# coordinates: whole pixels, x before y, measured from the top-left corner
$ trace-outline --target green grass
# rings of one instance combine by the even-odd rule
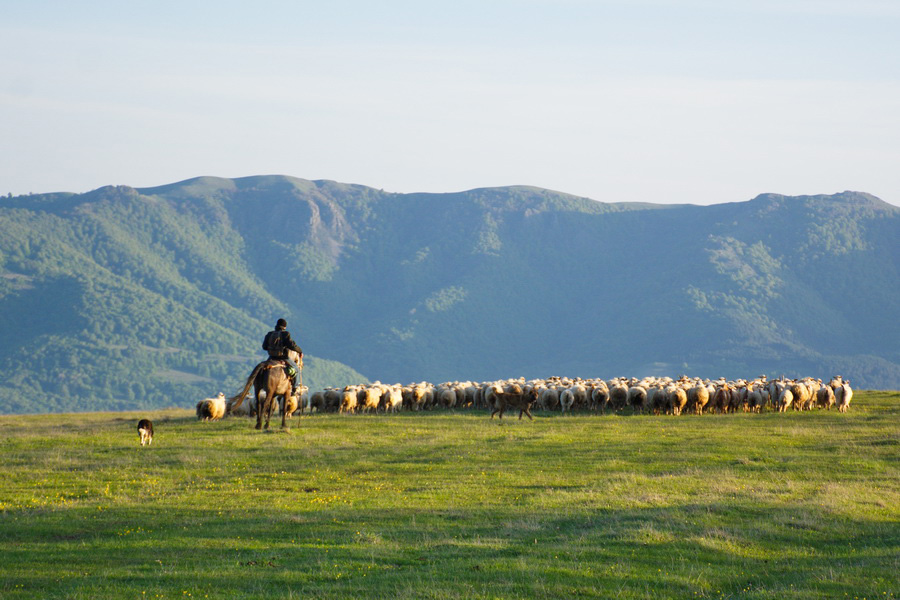
[[[0,417],[0,598],[394,598],[868,598],[900,597],[900,392],[857,392],[851,413],[824,412],[694,417],[539,415],[533,423],[511,419],[499,423],[478,412],[354,416],[318,415],[293,420],[291,433],[259,433],[243,418],[203,424],[186,411]],[[157,434],[152,447],[140,448],[135,427],[140,416],[153,417]]]

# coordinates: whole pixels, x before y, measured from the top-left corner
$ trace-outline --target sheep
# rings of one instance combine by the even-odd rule
[[[358,399],[358,409],[360,412],[367,413],[372,411],[376,412],[380,404],[383,393],[383,389],[380,385],[374,384],[363,388],[359,393],[358,391],[357,401]]]
[[[220,393],[214,398],[207,398],[198,402],[196,406],[196,412],[198,420],[202,420],[207,421],[220,419],[226,415],[226,401],[224,393]]]
[[[456,406],[458,398],[456,390],[452,388],[444,387],[446,388],[440,388],[436,395],[438,404],[446,408],[451,409]]]
[[[837,388],[843,385],[843,379],[842,375],[834,375],[828,384],[835,393]]]
[[[835,403],[835,393],[830,385],[823,385],[816,391],[816,400],[818,408],[824,408],[828,411]]]
[[[573,408],[583,408],[587,406],[589,397],[586,387],[580,383],[576,383],[570,388],[574,397],[574,401]]]
[[[559,390],[554,386],[543,389],[540,395],[540,405],[543,410],[554,410],[559,404]]]
[[[490,408],[495,415],[499,410],[498,398],[505,394],[532,394],[539,408],[545,410],[560,408],[564,414],[582,408],[605,411],[608,405],[619,411],[627,405],[633,406],[634,413],[648,411],[677,415],[684,414],[685,410],[701,415],[706,411],[725,413],[734,412],[740,407],[746,412],[760,413],[769,402],[782,413],[792,407],[796,410],[807,410],[815,406],[828,408],[835,403],[843,413],[847,411],[850,401],[842,403],[838,396],[844,394],[844,386],[849,383],[836,376],[826,385],[821,379],[809,378],[790,380],[783,377],[770,380],[763,375],[751,380],[739,379],[728,381],[724,378],[712,381],[682,375],[676,379],[670,377],[614,378],[609,380],[554,377],[527,380],[523,377],[482,383],[453,381],[436,385],[426,382],[388,385],[379,383],[348,386],[342,389],[330,388],[310,394],[306,387],[299,390],[300,412],[306,407],[344,412],[372,411],[420,410],[434,408]],[[839,383],[838,390],[830,400],[828,389]],[[289,403],[287,411],[292,411],[295,405]],[[846,396],[852,398],[852,390]]]
[[[672,385],[668,389],[668,403],[671,407],[673,415],[681,415],[683,409],[687,403],[687,393],[680,387]]]
[[[346,412],[353,412],[356,410],[358,403],[358,392],[359,390],[352,386],[348,386],[343,389],[340,397],[339,412],[342,414]]]
[[[390,412],[394,413],[402,407],[403,399],[401,388],[398,384],[397,386],[388,387],[386,392],[382,394],[381,401],[381,405],[384,409],[385,413]]]
[[[406,408],[409,410],[420,411],[426,406],[427,388],[424,384],[416,384],[408,387],[408,392],[405,401]]]
[[[343,394],[343,390],[340,388],[326,388],[324,396],[324,404],[326,412],[332,412],[339,411],[342,404]]]
[[[560,392],[559,396],[559,400],[561,408],[561,411],[564,415],[568,410],[570,413],[575,404],[576,398],[574,393],[571,388],[565,388]]]
[[[790,408],[792,404],[794,399],[792,391],[786,386],[782,391],[778,403],[778,412],[786,412],[788,408]]]
[[[620,410],[626,406],[628,398],[628,387],[616,381],[615,383],[609,386],[609,403],[615,411]]]
[[[687,391],[689,405],[697,415],[702,415],[704,409],[710,401],[710,394],[708,388],[702,384],[697,384]]]
[[[721,386],[717,386],[710,402],[712,410],[727,414],[731,401],[731,396],[730,389],[727,383],[723,383]]]
[[[669,408],[669,396],[665,389],[661,385],[657,385],[649,390],[647,394],[647,407],[648,411],[655,415],[668,412]]]
[[[632,406],[633,412],[638,412],[643,413],[643,409],[647,399],[647,390],[641,386],[633,386],[628,390],[627,403]]]
[[[839,413],[844,413],[848,411],[853,392],[850,385],[850,381],[846,380],[837,389],[835,393],[835,399]]]
[[[301,414],[307,410],[312,411],[312,407],[311,400],[308,387],[304,385],[300,386],[298,395],[299,403],[299,411]]]
[[[324,412],[326,409],[325,391],[317,391],[310,395],[309,400],[309,408],[311,413],[314,407],[318,412]]]
[[[610,400],[609,390],[605,382],[602,381],[593,387],[591,394],[591,409],[594,410],[600,409],[601,414],[604,414]]]
[[[760,412],[766,401],[764,397],[765,391],[754,388],[748,392],[748,406],[750,411],[758,413]]]
[[[805,410],[809,408],[808,403],[810,399],[810,392],[808,387],[804,383],[796,381],[789,386],[793,397],[793,406],[795,410]]]

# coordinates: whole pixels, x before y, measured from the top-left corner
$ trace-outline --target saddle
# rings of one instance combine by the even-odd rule
[[[296,369],[293,368],[286,360],[282,359],[271,358],[264,362],[263,370],[269,370],[275,368],[284,368],[285,374],[289,377],[293,377],[296,373]]]

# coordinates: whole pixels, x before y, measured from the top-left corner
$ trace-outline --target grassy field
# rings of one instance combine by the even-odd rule
[[[171,598],[656,598],[897,598],[900,589],[900,392],[857,392],[850,414],[823,412],[695,417],[538,415],[535,421],[493,420],[478,412],[353,416],[319,415],[292,420],[291,432],[259,433],[244,418],[200,423],[187,411],[0,417],[0,598]],[[158,430],[152,447],[139,447],[135,425],[141,416],[151,416]]]

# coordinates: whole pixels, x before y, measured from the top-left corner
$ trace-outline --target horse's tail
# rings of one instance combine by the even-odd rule
[[[256,366],[249,376],[243,389],[240,393],[229,398],[227,402],[228,412],[230,413],[239,408],[254,382],[256,378],[266,364],[265,360]]]

